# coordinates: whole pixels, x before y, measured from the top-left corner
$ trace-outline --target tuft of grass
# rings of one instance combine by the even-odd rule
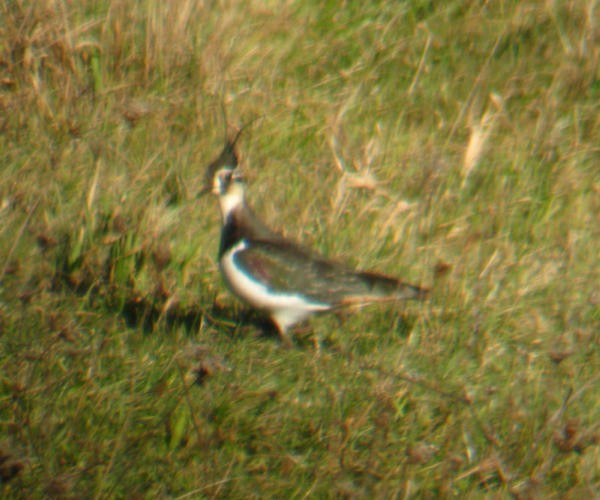
[[[434,496],[586,496],[600,488],[600,410],[598,216],[600,212],[599,39],[595,2],[433,2],[346,4],[336,2],[218,3],[106,0],[102,2],[5,2],[0,8],[0,309],[0,491],[3,497],[130,496],[167,497]],[[346,316],[314,319],[310,333],[297,333],[297,349],[283,350],[264,319],[239,305],[223,288],[215,261],[220,224],[214,200],[197,199],[206,166],[221,149],[225,131],[258,118],[240,141],[241,163],[250,182],[250,201],[266,221],[325,254],[433,287],[433,297],[427,303],[378,306]]]

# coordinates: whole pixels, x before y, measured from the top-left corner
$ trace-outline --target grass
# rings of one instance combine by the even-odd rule
[[[0,9],[0,146],[0,490],[4,497],[303,497],[594,496],[600,487],[600,356],[600,283],[598,215],[600,211],[600,49],[596,2],[377,2],[363,5],[315,2],[218,3],[109,0],[78,3],[7,1]],[[368,309],[342,319],[320,317],[310,324],[323,349],[316,353],[309,333],[297,335],[297,349],[287,350],[223,289],[215,259],[220,224],[215,200],[197,198],[206,165],[221,151],[225,127],[222,104],[231,128],[258,118],[241,140],[240,150],[254,208],[284,233],[357,267],[381,270],[434,288],[430,302]]]

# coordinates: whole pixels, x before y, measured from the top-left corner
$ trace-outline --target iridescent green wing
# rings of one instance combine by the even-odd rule
[[[407,285],[393,278],[375,273],[353,271],[283,240],[250,240],[246,249],[235,255],[236,264],[245,269],[248,274],[277,293],[296,293],[317,301],[334,305],[356,300],[370,301],[384,299],[393,299],[418,298],[424,291],[411,285]]]

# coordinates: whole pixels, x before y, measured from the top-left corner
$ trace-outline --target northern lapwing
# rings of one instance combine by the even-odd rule
[[[423,298],[429,293],[426,289],[403,282],[395,278],[374,272],[355,271],[315,253],[273,231],[257,217],[247,203],[245,197],[245,184],[238,165],[238,158],[235,148],[241,130],[232,141],[228,139],[219,157],[209,165],[206,174],[206,185],[203,192],[212,191],[218,198],[222,221],[222,226],[218,258],[221,273],[229,289],[240,299],[254,308],[266,313],[277,327],[282,341],[288,347],[292,343],[287,333],[291,327],[315,314],[338,310],[345,307],[363,305],[376,302]]]

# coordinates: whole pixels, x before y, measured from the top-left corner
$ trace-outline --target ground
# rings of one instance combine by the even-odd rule
[[[600,267],[599,262],[600,166],[600,32],[597,1],[403,2],[179,2],[104,0],[96,2],[16,1],[0,6],[0,473],[2,497],[410,497],[592,497],[600,488]],[[244,308],[225,290],[216,263],[220,220],[215,199],[200,197],[206,165],[218,155],[226,137],[250,122],[238,144],[252,206],[270,225],[324,254],[358,268],[384,272],[433,289],[429,301],[366,308],[341,317],[319,316],[295,336],[295,349],[284,349],[262,317]]]

